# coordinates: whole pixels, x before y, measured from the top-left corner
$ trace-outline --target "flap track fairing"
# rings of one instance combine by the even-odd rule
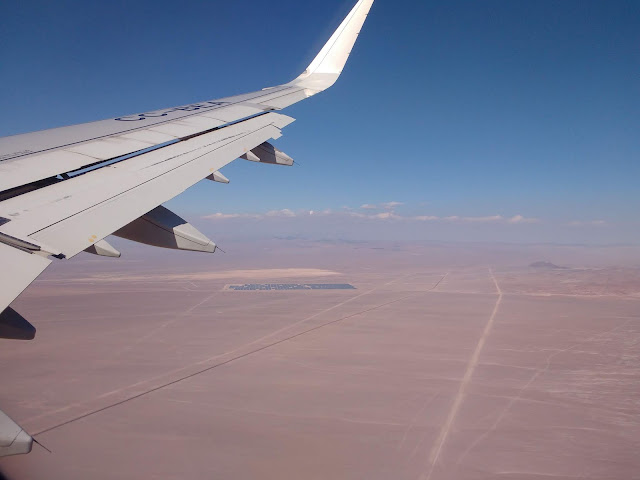
[[[159,206],[113,233],[116,236],[144,244],[165,248],[213,253],[216,249],[216,244],[183,219],[163,206]]]
[[[273,164],[291,166],[294,164],[294,160],[286,154],[276,148],[268,142],[265,142],[240,157],[240,158],[251,161],[269,164]]]
[[[35,327],[31,324],[18,313],[10,307],[6,307],[0,314],[0,338],[15,340],[31,340],[35,338],[36,332]]]
[[[218,171],[217,171],[206,177],[209,180],[221,183],[227,184],[229,183],[229,179],[222,174]]]
[[[121,255],[121,253],[108,243],[106,240],[103,239],[98,241],[86,249],[85,248],[85,252],[91,253],[96,255],[110,257],[119,258]]]

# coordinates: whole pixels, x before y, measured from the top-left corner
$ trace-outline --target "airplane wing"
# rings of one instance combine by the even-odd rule
[[[54,260],[70,258],[83,251],[110,256],[120,256],[103,238],[112,234],[151,245],[207,252],[215,252],[215,244],[181,218],[160,205],[201,180],[228,181],[218,170],[238,158],[266,163],[291,165],[293,160],[268,142],[281,136],[281,130],[294,120],[277,111],[318,93],[333,85],[341,73],[374,0],[359,0],[307,69],[291,82],[251,93],[154,111],[123,116],[113,119],[0,138],[0,266],[0,338],[33,338],[36,330],[8,305]]]
[[[120,253],[103,239],[112,234],[150,245],[213,253],[216,248],[214,243],[177,215],[161,205],[203,179],[229,183],[218,170],[238,158],[270,164],[292,165],[294,160],[270,144],[293,119],[277,111],[329,88],[339,77],[374,0],[359,0],[307,69],[291,82],[251,93],[177,107],[123,116],[113,119],[0,138],[0,338],[29,340],[35,337],[35,328],[9,305],[54,259],[68,259],[83,251],[99,255],[118,257]],[[0,410],[0,456],[29,453],[34,439]]]

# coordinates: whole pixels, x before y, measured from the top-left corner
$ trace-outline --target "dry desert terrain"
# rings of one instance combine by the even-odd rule
[[[84,256],[48,270],[13,306],[39,329],[32,342],[0,341],[0,406],[54,453],[36,446],[30,455],[0,459],[0,470],[7,479],[335,479],[621,479],[640,478],[640,270],[631,260],[637,252],[629,250],[627,260],[609,259],[603,250],[537,247],[441,245],[419,246],[324,243],[282,240],[259,247],[241,244],[233,254],[208,256],[149,250],[117,260]],[[349,283],[355,290],[232,291],[225,285],[248,283]],[[530,262],[549,258],[570,268],[529,268]]]

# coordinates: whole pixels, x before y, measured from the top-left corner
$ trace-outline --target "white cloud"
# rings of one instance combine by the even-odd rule
[[[607,225],[605,224],[607,223],[603,220],[599,220],[581,221],[576,220],[568,223],[567,225],[573,227],[587,227],[594,226],[598,227]]]
[[[382,208],[389,210],[393,209],[404,204],[402,203],[404,202],[392,201],[391,202],[381,203],[380,206]]]
[[[450,222],[463,223],[491,223],[502,222],[505,218],[499,215],[487,216],[481,216],[473,217],[469,216],[465,217],[456,215],[441,218],[442,221]]]
[[[399,206],[403,205],[403,202],[393,201],[389,201],[391,202],[386,202],[378,204],[364,204],[360,206],[360,209],[369,210],[392,210]],[[347,207],[342,207],[345,208]]]
[[[336,212],[330,209],[320,210],[295,210],[288,209],[272,210],[265,213],[215,213],[202,218],[214,220],[236,219],[297,218],[341,217],[375,221],[384,221],[393,220],[411,222],[443,222],[465,224],[524,224],[539,223],[540,219],[524,217],[518,214],[511,217],[505,217],[501,215],[479,216],[461,216],[455,215],[443,217],[428,215],[405,216],[395,213],[394,207],[403,204],[400,202],[388,202],[380,205],[364,204],[359,208],[366,210],[378,210],[378,212],[364,212],[355,210],[348,207],[343,207]],[[571,226],[594,225],[603,225],[603,221],[595,221],[591,222],[570,222]]]
[[[273,210],[269,211],[264,215],[267,217],[295,217],[296,213],[293,211],[289,209],[282,209],[280,210]]]
[[[350,217],[359,218],[366,218],[371,217],[374,215],[366,214],[362,213],[353,211],[348,211],[343,213],[343,215]]]
[[[500,215],[492,215],[494,216],[472,217],[464,217],[460,220],[467,223],[490,223],[501,222],[505,218]]]
[[[266,217],[272,218],[277,217],[295,217],[299,214],[289,209],[282,209],[280,210],[272,210],[263,214],[259,213],[225,213],[219,212],[202,217],[203,219],[214,220],[239,219],[262,219]],[[313,215],[314,211],[305,211],[304,215]]]
[[[383,220],[396,219],[403,219],[406,217],[402,217],[397,215],[392,212],[384,212],[371,216],[370,217],[370,218]]]
[[[540,220],[536,218],[530,218],[520,215],[516,215],[508,218],[501,215],[492,215],[490,216],[478,216],[472,217],[450,216],[441,218],[443,221],[465,223],[500,223],[517,224],[538,223]]]
[[[257,214],[239,213],[223,213],[220,212],[208,215],[201,218],[212,220],[218,220],[218,219],[222,220],[226,219],[243,218],[261,218],[261,215]]]
[[[530,224],[535,223],[539,223],[540,221],[539,219],[531,217],[525,217],[519,214],[507,219],[508,224],[509,223],[514,224],[523,224],[527,223]]]

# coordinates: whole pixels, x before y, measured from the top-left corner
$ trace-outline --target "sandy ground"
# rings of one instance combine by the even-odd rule
[[[430,250],[341,246],[306,248],[303,262],[295,249],[256,262],[255,256],[223,260],[217,272],[170,268],[96,262],[89,258],[45,276],[13,305],[38,327],[38,337],[32,342],[0,341],[0,406],[54,452],[50,454],[36,446],[30,455],[0,459],[0,469],[8,479],[200,479],[204,478],[407,479],[615,479],[640,478],[640,285],[637,269],[600,268],[536,271],[514,263],[512,251],[502,262],[479,260],[460,266],[457,255],[432,261]],[[224,291],[224,285],[252,280],[246,270],[256,270],[259,281],[314,282],[329,272],[331,283],[352,283],[358,290],[244,292]],[[78,282],[79,275],[100,280]]]
[[[274,280],[296,278],[314,278],[334,275],[338,273],[327,270],[307,268],[298,268],[276,269],[265,269],[227,270],[209,272],[174,274],[169,273],[140,275],[130,274],[125,272],[106,274],[96,274],[84,277],[80,276],[74,278],[66,279],[66,283],[79,283],[83,284],[101,282],[119,283],[126,282],[142,283],[147,282],[178,282],[183,281],[192,282],[232,278],[250,280],[252,281],[266,279]],[[59,279],[50,279],[42,281],[59,283]]]

